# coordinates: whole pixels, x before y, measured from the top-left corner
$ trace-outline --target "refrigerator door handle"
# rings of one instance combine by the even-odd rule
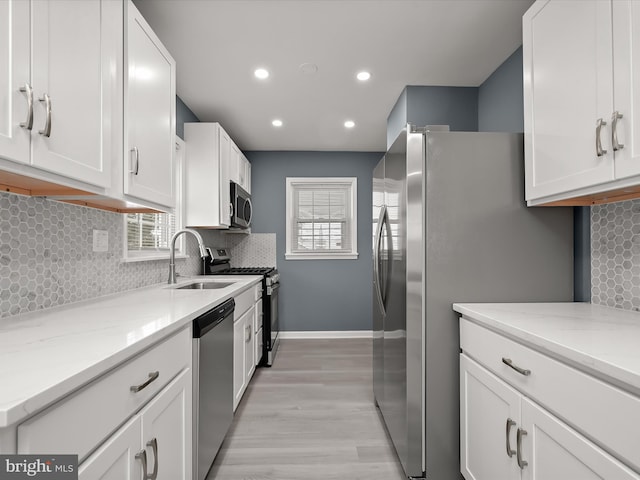
[[[385,315],[386,311],[382,295],[380,271],[380,251],[383,229],[383,225],[387,217],[387,210],[386,205],[383,205],[380,212],[375,238],[374,251],[374,282],[376,295],[382,314]]]

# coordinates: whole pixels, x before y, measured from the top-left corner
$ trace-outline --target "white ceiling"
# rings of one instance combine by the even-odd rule
[[[297,150],[384,151],[386,147],[386,119],[405,85],[479,86],[521,43],[521,17],[533,0],[136,0],[136,4],[177,62],[177,94],[202,121],[219,121],[242,150]],[[259,81],[252,74],[257,67],[266,67],[272,74],[266,81]],[[364,84],[354,78],[362,68],[372,72],[372,79]],[[315,75],[304,74],[299,68],[303,63],[313,63],[319,68]],[[283,119],[283,127],[276,129],[270,124],[273,118]],[[348,131],[342,124],[348,119],[355,121],[356,127]]]

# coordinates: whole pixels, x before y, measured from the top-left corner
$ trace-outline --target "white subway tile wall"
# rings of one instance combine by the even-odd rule
[[[632,200],[623,202],[596,206],[591,207],[591,303],[598,304],[628,310],[640,311],[640,200]]]
[[[165,282],[168,274],[168,260],[123,263],[123,225],[122,214],[104,211],[38,198],[4,193],[0,193],[0,317],[6,317],[159,283]],[[187,242],[189,258],[177,261],[177,272],[183,275],[200,274],[200,261],[195,240],[189,238]],[[108,231],[108,252],[93,252],[93,229]]]

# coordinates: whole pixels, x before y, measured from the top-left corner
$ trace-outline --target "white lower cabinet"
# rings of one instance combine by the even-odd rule
[[[630,466],[634,465],[638,456],[628,443],[634,444],[633,427],[623,419],[633,423],[637,398],[513,341],[463,319],[461,323],[460,386],[460,444],[461,472],[466,480],[560,480],[575,479],[640,480],[640,475],[619,459],[627,459]],[[615,433],[607,426],[615,426]]]
[[[183,329],[99,377],[76,392],[60,400],[47,409],[17,426],[17,454],[35,454],[50,453],[79,455],[79,478],[84,480],[103,479],[156,478],[160,480],[192,480],[192,380],[191,327]]]
[[[256,367],[261,357],[262,347],[262,284],[260,283],[235,297],[234,326],[234,336],[233,387],[234,395],[233,410],[235,411],[249,383],[255,372]]]
[[[142,478],[142,466],[136,459],[136,455],[140,450],[141,418],[136,416],[103,444],[97,452],[79,466],[79,480],[130,480]]]
[[[255,370],[255,363],[254,359],[255,345],[254,347],[255,338],[253,332],[254,306],[252,306],[238,317],[234,322],[234,406],[235,411],[251,379]]]
[[[191,388],[191,369],[185,370],[160,393],[135,417],[111,437],[89,458],[79,467],[79,478],[83,480],[102,479],[119,479],[139,478],[144,471],[149,475],[155,474],[152,478],[171,480],[190,480],[191,463],[190,456],[190,418],[187,414]]]

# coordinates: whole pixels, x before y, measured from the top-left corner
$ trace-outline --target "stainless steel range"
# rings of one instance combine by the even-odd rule
[[[269,367],[273,364],[279,344],[278,310],[279,280],[280,276],[276,268],[272,267],[230,267],[231,257],[228,250],[219,248],[207,248],[208,256],[203,258],[202,274],[207,275],[262,275],[262,301],[264,318],[263,327],[263,350],[260,365]]]

